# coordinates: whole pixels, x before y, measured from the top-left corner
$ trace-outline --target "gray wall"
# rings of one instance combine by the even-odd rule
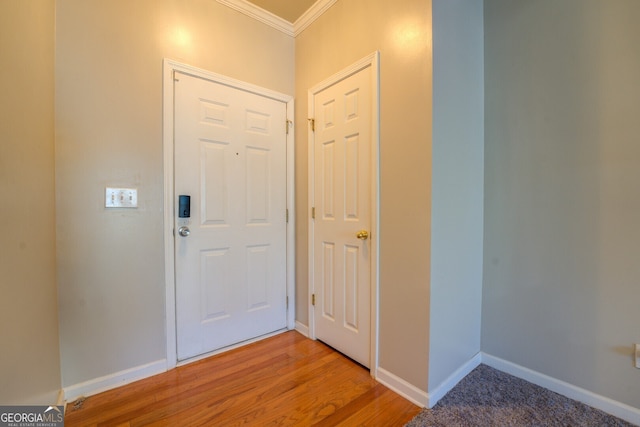
[[[423,389],[433,389],[478,350],[478,275],[482,271],[482,351],[627,404],[640,408],[640,371],[632,367],[631,344],[639,341],[640,263],[638,257],[640,202],[639,133],[640,3],[635,0],[539,0],[535,1],[485,0],[485,111],[484,266],[478,252],[481,186],[471,180],[481,173],[480,71],[477,2],[439,0],[434,3],[433,135],[431,129],[430,0],[402,2],[341,1],[299,37],[295,58],[297,123],[306,121],[306,89],[375,49],[381,50],[382,92],[382,145],[381,366]],[[161,59],[167,57],[287,93],[294,93],[293,39],[209,0],[178,1],[6,0],[0,4],[1,98],[0,195],[22,207],[19,211],[0,203],[0,218],[9,229],[0,246],[0,273],[4,297],[0,303],[2,403],[52,403],[61,384],[60,364],[65,387],[164,358],[164,295],[162,221]],[[126,213],[103,210],[104,186],[138,186],[140,209]],[[306,322],[306,222],[298,220],[298,321]],[[306,132],[298,125],[296,176],[299,218],[306,218]],[[61,362],[57,351],[55,193],[58,205],[57,228]],[[210,45],[206,41],[223,39],[229,43]]]
[[[212,0],[109,0],[65,0],[56,2],[56,171],[58,276],[63,386],[69,386],[165,359],[165,296],[163,222],[162,65],[165,57],[285,93],[293,94],[293,38]],[[104,190],[106,186],[138,188],[138,208],[131,210],[104,210]]]
[[[640,342],[640,247],[640,142],[640,3],[636,0],[539,0],[535,1],[485,0],[485,228],[482,324],[482,348],[484,352],[635,407],[640,408],[640,370],[634,368],[631,356],[631,343]]]
[[[480,351],[480,325],[482,294],[484,117],[483,0],[433,0],[433,116],[431,242],[431,283],[429,389],[430,393]]]
[[[55,252],[55,232],[54,135],[54,39],[55,9],[54,0],[3,0],[0,4],[0,51],[3,55],[0,70],[0,220],[3,226],[0,248],[0,368],[0,404],[55,404],[60,384]]]

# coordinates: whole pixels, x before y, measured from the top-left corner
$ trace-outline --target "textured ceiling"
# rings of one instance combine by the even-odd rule
[[[248,0],[257,6],[270,12],[277,16],[284,19],[292,24],[317,1],[315,0]]]

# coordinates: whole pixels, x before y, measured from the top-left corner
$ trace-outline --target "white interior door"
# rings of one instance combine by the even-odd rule
[[[176,72],[174,86],[174,169],[176,311],[177,359],[182,360],[278,330],[286,327],[286,103],[220,83]],[[190,195],[190,218],[181,218],[179,209],[179,195]]]
[[[371,337],[371,241],[366,233],[371,234],[372,218],[371,181],[372,113],[372,67],[367,67],[330,85],[313,96],[313,108],[315,119],[315,130],[313,136],[313,190],[315,217],[312,224],[313,266],[313,291],[315,295],[315,305],[313,310],[315,336],[365,366],[370,367]]]

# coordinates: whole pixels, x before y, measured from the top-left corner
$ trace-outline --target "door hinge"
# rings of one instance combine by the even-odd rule
[[[285,122],[286,133],[288,136],[290,128],[294,127],[293,126],[293,122],[292,121],[287,119]]]
[[[315,207],[312,207],[311,210],[311,218],[314,219],[315,219],[316,214],[315,211]]]
[[[286,306],[287,310],[289,306],[289,298],[290,297],[286,296]]]
[[[311,298],[311,302],[312,306],[315,306],[316,302],[316,298],[315,294],[312,294]]]
[[[311,118],[308,119],[311,129],[312,132],[315,132],[315,119]]]
[[[286,209],[285,217],[286,221],[287,224],[289,221],[289,209]]]

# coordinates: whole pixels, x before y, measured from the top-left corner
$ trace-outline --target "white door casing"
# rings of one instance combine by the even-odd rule
[[[322,340],[358,362],[374,370],[377,365],[377,314],[378,176],[378,55],[375,53],[309,90],[309,109],[314,129],[310,133],[310,207],[315,217],[310,220],[310,292],[315,298],[315,305],[310,306],[310,331],[312,337]],[[368,232],[369,238],[357,237],[360,231]]]
[[[286,96],[211,73],[165,60],[165,144],[171,144],[171,150],[165,148],[165,185],[173,188],[165,188],[165,223],[172,234],[165,233],[165,248],[167,288],[167,364],[169,368],[184,360],[285,328],[293,328],[293,307],[286,304],[293,299],[293,218],[286,210],[293,204],[291,175],[292,145],[288,135],[291,98]],[[191,195],[191,218],[177,217],[179,194]],[[184,225],[190,229],[190,236],[180,236],[178,229]]]

